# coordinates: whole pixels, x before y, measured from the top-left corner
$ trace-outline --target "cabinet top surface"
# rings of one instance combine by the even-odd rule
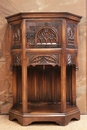
[[[40,18],[38,19],[42,18],[44,19],[47,18],[62,18],[74,20],[78,22],[79,22],[82,17],[83,16],[81,16],[67,12],[24,12],[22,13],[23,12],[19,13],[6,17],[7,21],[10,22],[23,19],[31,19]]]

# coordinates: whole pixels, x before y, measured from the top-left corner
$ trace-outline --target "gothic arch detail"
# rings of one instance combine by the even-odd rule
[[[56,29],[48,26],[44,26],[46,27],[41,28],[36,32],[35,39],[35,43],[38,44],[42,44],[40,45],[46,44],[44,45],[48,45],[52,44],[50,45],[58,44],[58,33]]]

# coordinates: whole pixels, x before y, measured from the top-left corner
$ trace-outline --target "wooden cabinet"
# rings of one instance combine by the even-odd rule
[[[80,119],[80,112],[76,104],[76,69],[78,68],[77,53],[78,49],[77,38],[77,25],[81,18],[82,17],[69,13],[59,12],[51,13],[20,13],[12,16],[6,17],[7,20],[10,27],[11,45],[11,55],[13,71],[13,97],[14,103],[9,113],[9,119],[12,120],[17,119],[21,125],[27,125],[33,122],[50,121],[56,122],[60,125],[67,125],[70,120],[74,118],[78,120]]]

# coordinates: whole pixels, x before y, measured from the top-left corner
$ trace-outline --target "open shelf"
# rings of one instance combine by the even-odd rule
[[[58,103],[28,103],[28,110],[27,114],[29,115],[30,114],[54,114],[55,112],[55,114],[59,113],[63,114],[61,112],[61,105]],[[22,104],[21,103],[17,103],[19,104],[15,104],[12,108],[12,111],[16,111],[20,113],[24,113],[22,111]],[[67,104],[66,107],[66,113],[71,111],[75,111],[77,108],[77,110],[79,109],[75,106],[74,106]]]

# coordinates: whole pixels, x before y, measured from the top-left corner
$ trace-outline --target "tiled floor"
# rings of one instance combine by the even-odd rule
[[[72,121],[66,126],[58,126],[57,124],[51,123],[34,123],[28,126],[22,126],[16,121],[9,121],[9,119],[8,115],[0,115],[0,130],[87,130],[87,115],[81,115],[81,117],[80,121]]]

